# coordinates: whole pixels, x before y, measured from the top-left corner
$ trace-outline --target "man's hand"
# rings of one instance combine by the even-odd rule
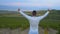
[[[49,12],[50,12],[50,9],[46,10]]]
[[[19,12],[20,10],[18,7],[18,16],[20,16]]]

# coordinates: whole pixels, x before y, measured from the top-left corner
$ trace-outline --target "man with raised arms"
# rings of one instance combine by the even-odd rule
[[[49,11],[47,11],[44,15],[36,17],[36,13],[35,9],[32,13],[32,16],[30,16],[24,13],[23,12],[22,10],[18,9],[18,12],[22,15],[27,19],[29,20],[30,25],[30,29],[28,34],[40,34],[38,32],[38,28],[39,22],[49,14]]]

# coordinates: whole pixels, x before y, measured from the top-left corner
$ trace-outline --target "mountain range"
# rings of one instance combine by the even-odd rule
[[[0,5],[0,10],[17,10],[19,8],[23,10],[45,10],[49,8],[44,6],[42,7],[43,6],[39,7],[32,7],[28,6],[30,7],[25,6],[27,7],[23,6],[12,6]]]

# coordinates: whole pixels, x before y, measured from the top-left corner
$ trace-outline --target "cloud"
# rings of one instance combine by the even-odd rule
[[[25,0],[27,1],[19,2],[14,2],[2,3],[2,5],[14,6],[28,6],[35,7],[33,6],[37,7],[44,6],[51,7],[60,5],[60,0]],[[20,1],[21,1],[22,0],[20,0]],[[0,3],[0,5],[1,5],[1,4]]]
[[[60,0],[0,0],[0,5],[4,6],[4,5],[13,7],[17,7],[18,8],[19,7],[23,9],[39,9],[42,8],[40,9],[49,8],[53,8],[60,9],[59,6],[60,8]]]
[[[43,4],[39,3],[23,3],[17,2],[13,2],[11,3],[4,3],[1,5],[13,6],[33,6],[31,7],[36,6],[36,7],[43,6],[53,6],[53,4],[49,4],[41,3]]]
[[[1,3],[0,5],[4,5],[11,6],[20,6],[20,2],[9,2],[7,3]]]

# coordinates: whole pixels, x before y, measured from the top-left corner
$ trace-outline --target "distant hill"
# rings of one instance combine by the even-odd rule
[[[26,6],[12,6],[0,5],[0,9],[4,9],[11,10],[17,10],[15,9],[19,8],[23,10],[43,10],[49,8],[45,6],[38,7],[34,7]]]
[[[6,10],[4,9],[11,10],[15,10],[20,7],[15,6],[12,6],[0,5],[0,10],[3,10],[1,9]]]
[[[16,11],[12,11],[4,10],[0,10],[0,14],[16,14],[17,12]]]

